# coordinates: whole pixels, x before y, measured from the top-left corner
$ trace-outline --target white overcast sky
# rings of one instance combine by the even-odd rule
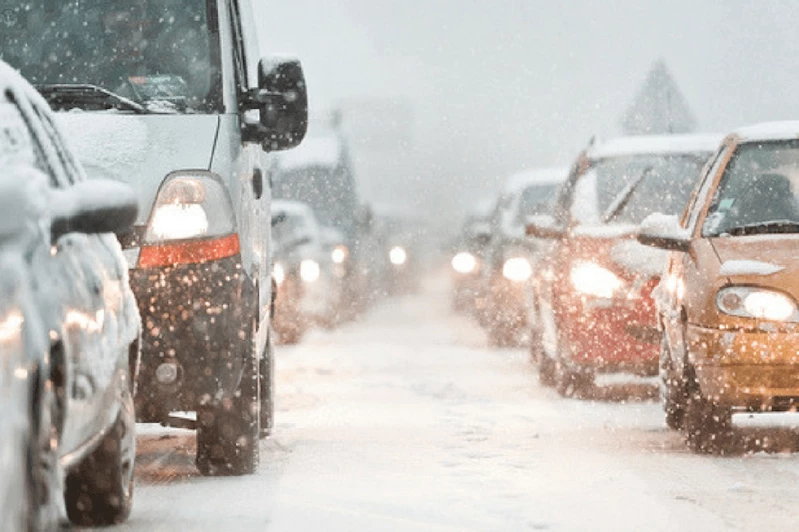
[[[619,120],[654,61],[664,59],[698,118],[700,129],[724,132],[744,123],[799,117],[799,2],[788,0],[255,0],[263,52],[291,52],[304,60],[314,108],[322,109],[344,98],[381,96],[411,101],[414,112],[414,153],[403,168],[386,169],[385,176],[359,175],[365,195],[381,201],[402,191],[420,205],[452,196],[453,185],[468,202],[508,173],[521,168],[568,163],[591,135],[609,136],[618,133]],[[415,178],[399,185],[399,173],[413,173]],[[391,181],[388,186],[372,186],[382,179]]]

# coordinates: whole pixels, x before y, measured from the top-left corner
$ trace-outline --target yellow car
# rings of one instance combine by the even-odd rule
[[[656,297],[663,335],[660,362],[661,388],[668,426],[684,430],[690,447],[699,452],[724,452],[732,432],[731,416],[734,412],[791,411],[799,407],[799,185],[799,122],[780,122],[748,127],[729,135],[705,167],[682,219],[654,214],[643,222],[638,233],[639,242],[672,251]]]

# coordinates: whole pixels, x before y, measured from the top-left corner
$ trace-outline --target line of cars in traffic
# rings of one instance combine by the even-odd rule
[[[510,245],[503,222],[506,207],[542,185],[531,179],[515,189],[513,177],[491,214],[466,225],[463,240],[453,259],[456,305],[474,312],[496,344],[513,343],[495,333],[496,322],[505,325],[516,335],[523,331],[542,384],[555,387],[563,396],[587,396],[597,374],[622,372],[658,377],[667,426],[684,432],[689,447],[699,452],[726,452],[734,438],[732,415],[739,412],[794,412],[799,406],[799,262],[795,252],[799,227],[799,122],[783,122],[743,128],[726,136],[675,135],[627,137],[591,144],[577,158],[554,192],[540,191],[544,209],[524,213],[515,230],[522,228],[528,239],[516,237]],[[519,297],[499,299],[500,310],[487,302],[496,295],[491,283],[501,272],[506,286],[516,279]]]
[[[307,91],[300,61],[290,57],[260,55],[249,1],[109,0],[98,5],[70,0],[61,3],[31,2],[9,7],[0,42],[0,392],[4,407],[0,422],[0,526],[4,531],[56,529],[61,499],[70,522],[87,527],[124,522],[132,509],[136,421],[161,423],[196,430],[196,465],[202,475],[240,475],[254,473],[259,463],[259,439],[269,434],[274,422],[274,357],[270,327],[273,300],[270,237],[271,188],[267,154],[296,147],[304,138],[307,126]]]

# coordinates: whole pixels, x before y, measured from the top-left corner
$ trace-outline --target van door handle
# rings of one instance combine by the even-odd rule
[[[252,179],[252,183],[255,199],[259,199],[263,196],[264,188],[263,175],[261,169],[255,169],[253,173]]]

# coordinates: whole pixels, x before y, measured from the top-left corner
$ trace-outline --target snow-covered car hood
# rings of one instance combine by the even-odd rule
[[[177,170],[198,169],[210,169],[219,123],[218,117],[211,115],[134,115],[99,112],[67,112],[57,114],[57,120],[70,146],[81,162],[90,178],[108,178],[128,183],[135,189],[139,203],[139,213],[136,224],[147,223],[157,193],[165,175]]]
[[[738,284],[753,284],[778,288],[789,293],[799,299],[799,263],[796,259],[799,245],[799,235],[793,234],[764,235],[737,237],[721,237],[710,240],[719,260],[718,275],[729,278],[731,282]]]

